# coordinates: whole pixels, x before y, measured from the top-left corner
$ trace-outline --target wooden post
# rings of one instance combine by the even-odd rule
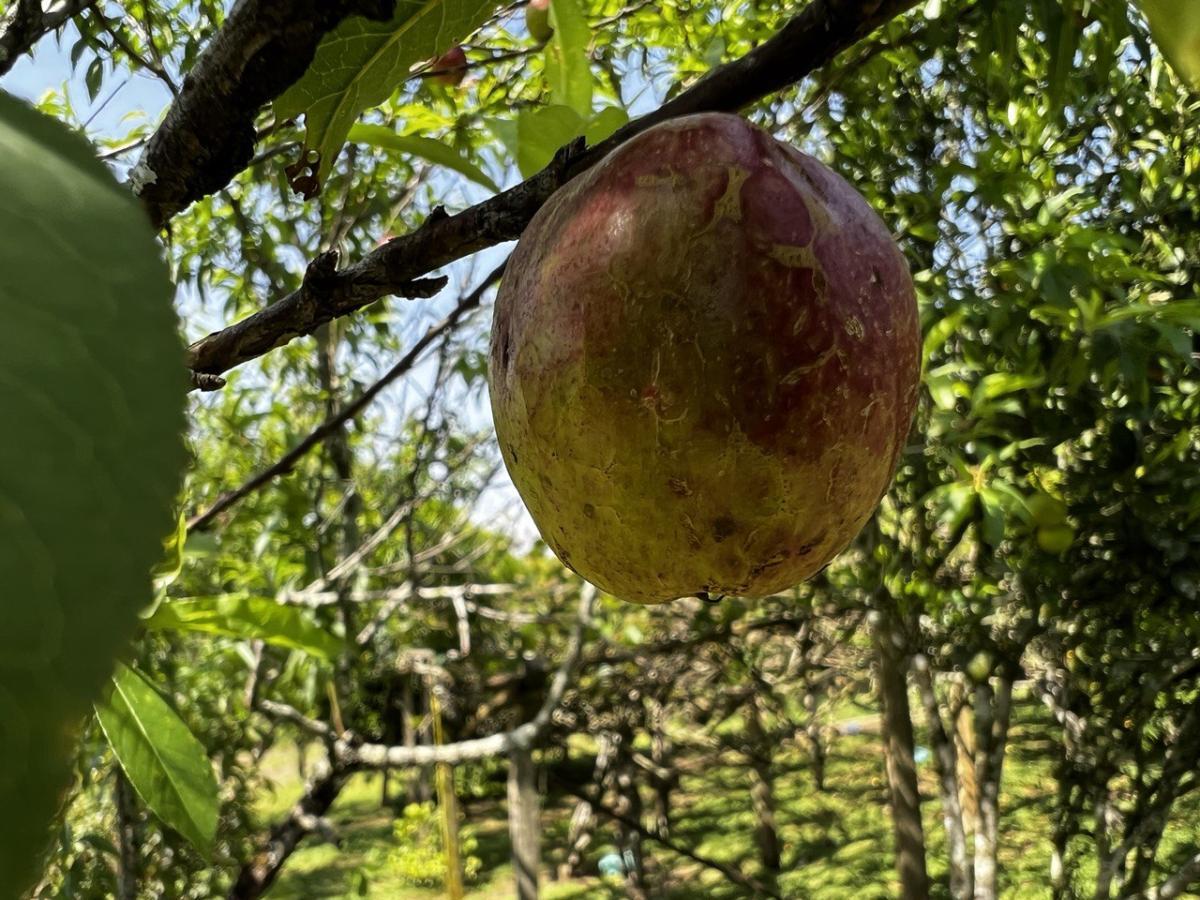
[[[538,896],[538,877],[540,862],[540,807],[535,778],[535,770],[531,751],[527,749],[517,749],[510,753],[507,786],[509,830],[512,848],[512,859],[518,900],[535,900]]]

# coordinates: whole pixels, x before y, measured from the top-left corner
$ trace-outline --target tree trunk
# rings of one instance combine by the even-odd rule
[[[975,771],[975,752],[976,746],[973,715],[964,683],[960,674],[951,683],[949,695],[949,707],[954,710],[954,734],[957,757],[956,769],[958,774],[960,806],[963,814],[964,830],[971,836],[977,831],[979,822],[979,794]]]
[[[770,770],[770,760],[771,748],[763,730],[757,700],[752,696],[746,704],[747,737],[751,746],[749,776],[751,785],[750,798],[756,822],[755,836],[761,864],[769,872],[778,872],[781,867],[780,843],[775,822],[775,807],[772,774]]]
[[[339,794],[348,776],[340,769],[330,769],[327,763],[321,763],[320,768],[308,786],[304,795],[284,820],[273,828],[265,844],[253,858],[243,866],[234,885],[227,896],[228,900],[256,900],[264,895],[273,884],[286,861],[310,830],[310,822],[325,815]]]
[[[118,766],[115,770],[115,782],[116,830],[119,853],[118,861],[116,896],[117,900],[136,900],[138,892],[138,859],[136,827],[136,808],[131,787],[124,773]]]
[[[583,857],[591,841],[595,823],[595,815],[590,802],[581,799],[574,810],[569,827],[567,841],[569,849],[566,859],[559,868],[559,879],[573,878],[582,874]],[[610,777],[609,772],[615,753],[615,743],[609,734],[603,733],[598,736],[598,752],[595,762],[592,780],[602,794],[606,783]]]
[[[814,780],[817,790],[823,792],[826,788],[826,778],[825,778],[827,751],[821,729],[821,723],[817,713],[820,701],[821,680],[812,678],[810,672],[805,675],[806,685],[803,700],[806,715],[805,732],[810,746]]]
[[[540,863],[540,837],[539,800],[535,780],[535,770],[531,752],[527,750],[516,750],[510,755],[507,784],[509,829],[512,848],[512,856],[518,900],[535,900],[538,896],[538,874]]]
[[[999,825],[999,795],[1010,713],[1012,682],[1006,677],[997,677],[995,690],[988,681],[976,686],[975,696],[976,735],[977,741],[975,769],[979,791],[979,823],[975,833],[974,881],[975,900],[997,900],[997,860]]]
[[[971,862],[969,858],[959,793],[957,751],[954,739],[947,733],[940,710],[928,661],[922,656],[914,660],[913,670],[928,725],[931,743],[938,774],[939,791],[949,852],[951,897],[955,900],[969,900],[973,893]]]
[[[642,833],[617,821],[618,843],[626,870],[626,888],[628,900],[649,900],[646,883],[642,842]],[[633,762],[622,758],[618,771],[616,782],[618,795],[616,810],[620,816],[641,823],[643,808],[638,786],[638,780],[633,771]],[[632,736],[623,742],[627,747]]]
[[[896,864],[901,883],[901,900],[926,900],[929,889],[914,750],[914,736],[906,682],[907,660],[903,635],[892,615],[882,603],[874,633],[878,660],[878,679],[883,718],[883,732],[887,775],[896,849]]]
[[[415,747],[418,742],[417,716],[418,710],[413,688],[414,677],[409,675],[404,678],[404,685],[401,691],[402,729],[402,739],[405,747]],[[430,782],[430,768],[426,767],[413,767],[406,789],[407,803],[425,803],[433,797]]]

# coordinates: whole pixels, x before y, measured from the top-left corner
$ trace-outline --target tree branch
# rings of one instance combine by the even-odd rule
[[[512,730],[482,738],[442,745],[392,746],[377,744],[354,744],[349,741],[339,741],[334,748],[334,759],[342,765],[357,769],[384,769],[419,766],[440,763],[458,764],[467,761],[508,754],[516,749],[526,750],[536,745],[548,729],[553,714],[560,704],[569,682],[580,662],[586,629],[590,622],[596,594],[595,588],[586,583],[581,590],[577,617],[569,647],[555,674],[545,698],[534,718]]]
[[[382,21],[392,15],[395,0],[237,0],[221,28],[185,78],[178,95],[133,170],[129,181],[157,229],[197,199],[219,190],[251,162],[256,136],[254,123],[260,109],[302,76],[311,62],[321,39],[344,19],[355,14]]]
[[[814,0],[772,38],[745,56],[719,68],[652,113],[629,123],[604,142],[586,151],[564,149],[546,169],[512,188],[453,216],[436,210],[419,229],[391,240],[349,267],[291,293],[264,310],[194,343],[188,351],[188,365],[195,372],[219,374],[313,330],[334,317],[348,314],[388,295],[402,292],[417,279],[453,261],[490,246],[518,238],[534,214],[558,188],[599,161],[616,147],[655,124],[672,118],[705,111],[734,111],[802,79],[882,24],[913,6],[916,0]]]
[[[335,414],[327,419],[274,463],[253,476],[237,488],[222,495],[207,510],[190,518],[187,523],[189,532],[205,528],[218,515],[280,475],[291,471],[298,461],[344,423],[360,413],[387,386],[414,367],[426,349],[440,337],[455,328],[464,317],[479,306],[485,293],[502,276],[504,263],[486,277],[484,281],[458,303],[445,318],[428,329],[425,333],[383,376]]]
[[[1173,875],[1160,884],[1145,891],[1139,895],[1140,900],[1171,900],[1181,895],[1200,879],[1200,853],[1196,853],[1182,865],[1180,869]]]
[[[775,890],[758,879],[747,875],[734,866],[701,855],[671,840],[654,829],[647,828],[640,822],[602,804],[594,792],[590,793],[551,773],[551,777],[571,795],[589,804],[595,812],[624,826],[676,853],[701,865],[719,872],[732,882],[750,891],[753,896],[764,896],[778,899],[782,896]]]
[[[20,56],[30,51],[42,37],[61,26],[72,17],[95,5],[98,0],[63,0],[48,11],[43,11],[43,0],[15,0],[9,12],[0,19],[0,77],[8,72]]]

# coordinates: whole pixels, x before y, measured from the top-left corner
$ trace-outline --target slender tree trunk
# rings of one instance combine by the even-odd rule
[[[821,724],[818,714],[821,690],[821,683],[819,679],[813,679],[810,672],[805,675],[805,688],[803,703],[806,713],[805,733],[809,743],[815,785],[818,791],[826,791],[826,771],[827,749],[822,735]]]
[[[883,598],[875,631],[879,688],[883,717],[884,746],[896,851],[896,864],[901,883],[902,900],[926,900],[929,888],[914,750],[914,736],[906,682],[907,661],[903,636],[891,612],[887,610],[888,598]]]
[[[507,785],[509,830],[512,848],[512,856],[518,900],[535,900],[538,896],[538,873],[540,865],[540,838],[539,799],[536,786],[534,762],[529,750],[517,750],[510,755]]]
[[[138,857],[136,827],[136,808],[132,789],[122,770],[118,766],[115,770],[115,782],[116,830],[119,853],[117,864],[117,900],[136,900],[138,892]]]
[[[913,671],[928,725],[938,775],[939,791],[949,852],[951,897],[955,900],[968,900],[973,894],[971,861],[968,852],[959,793],[957,753],[954,739],[947,733],[940,710],[928,661],[922,656],[914,660]]]
[[[641,832],[617,822],[618,842],[626,869],[626,889],[629,900],[649,900],[650,895],[647,890]],[[638,780],[633,770],[633,762],[622,758],[616,778],[617,794],[616,812],[623,817],[641,823],[643,807],[638,787]],[[622,744],[628,746],[631,735]]]
[[[751,747],[749,776],[751,785],[750,798],[756,822],[755,836],[761,864],[768,872],[778,872],[781,867],[780,843],[776,827],[773,782],[770,766],[771,749],[763,729],[757,700],[752,696],[746,704],[747,737]]]
[[[402,739],[405,747],[415,747],[418,743],[417,717],[419,712],[413,688],[414,677],[409,675],[404,678],[404,685],[401,691],[402,729]],[[406,790],[407,803],[425,803],[433,797],[430,782],[430,767],[413,767]]]
[[[321,763],[304,795],[285,819],[273,828],[265,844],[253,858],[242,867],[237,880],[227,896],[228,900],[256,900],[264,895],[274,883],[283,866],[304,836],[309,833],[311,821],[325,815],[335,801],[349,774],[339,769],[330,769],[326,763]]]
[[[976,750],[976,773],[979,790],[979,823],[975,833],[974,882],[975,900],[998,900],[997,861],[999,830],[999,795],[1010,714],[1012,680],[1006,677],[997,677],[995,689],[987,681],[976,686],[975,697],[976,733],[978,742]]]
[[[559,879],[574,878],[581,874],[584,855],[591,841],[595,825],[595,815],[591,803],[582,799],[576,805],[569,825],[567,842],[569,850],[566,858],[559,868]],[[610,771],[615,753],[615,743],[610,734],[602,732],[598,737],[598,751],[594,766],[592,781],[598,787],[602,796],[605,784],[611,780]]]
[[[651,708],[652,724],[651,757],[656,766],[665,769],[670,768],[673,751],[672,743],[668,737],[665,728],[665,710],[656,700]],[[662,778],[656,774],[653,779],[655,824],[657,832],[664,837],[669,837],[671,829],[670,797],[676,782],[674,778]]]
[[[956,711],[954,718],[954,735],[957,759],[960,804],[963,814],[964,830],[972,836],[979,828],[979,793],[975,770],[975,755],[976,745],[973,714],[964,683],[960,674],[951,682],[949,694],[949,706]]]

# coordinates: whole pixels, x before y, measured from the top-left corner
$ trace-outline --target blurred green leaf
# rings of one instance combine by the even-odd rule
[[[270,644],[302,651],[326,659],[333,659],[342,649],[342,642],[316,623],[306,611],[298,607],[283,605],[268,597],[232,594],[203,598],[173,599],[163,602],[145,624],[149,628],[193,631],[247,639],[258,639]]]
[[[152,599],[150,570],[162,557],[164,536],[175,527],[174,503],[186,457],[182,437],[187,384],[168,275],[144,212],[96,158],[94,148],[67,128],[0,92],[0,318],[0,406],[9,438],[0,443],[0,574],[4,586],[0,607],[0,709],[5,737],[0,743],[0,804],[9,811],[0,830],[0,885],[16,892],[34,876],[46,829],[68,780],[74,732],[111,672],[112,661],[135,629],[138,611]]]
[[[1165,56],[1182,80],[1195,90],[1200,90],[1200,4],[1192,0],[1141,0],[1141,7],[1149,23],[1152,35]]]

